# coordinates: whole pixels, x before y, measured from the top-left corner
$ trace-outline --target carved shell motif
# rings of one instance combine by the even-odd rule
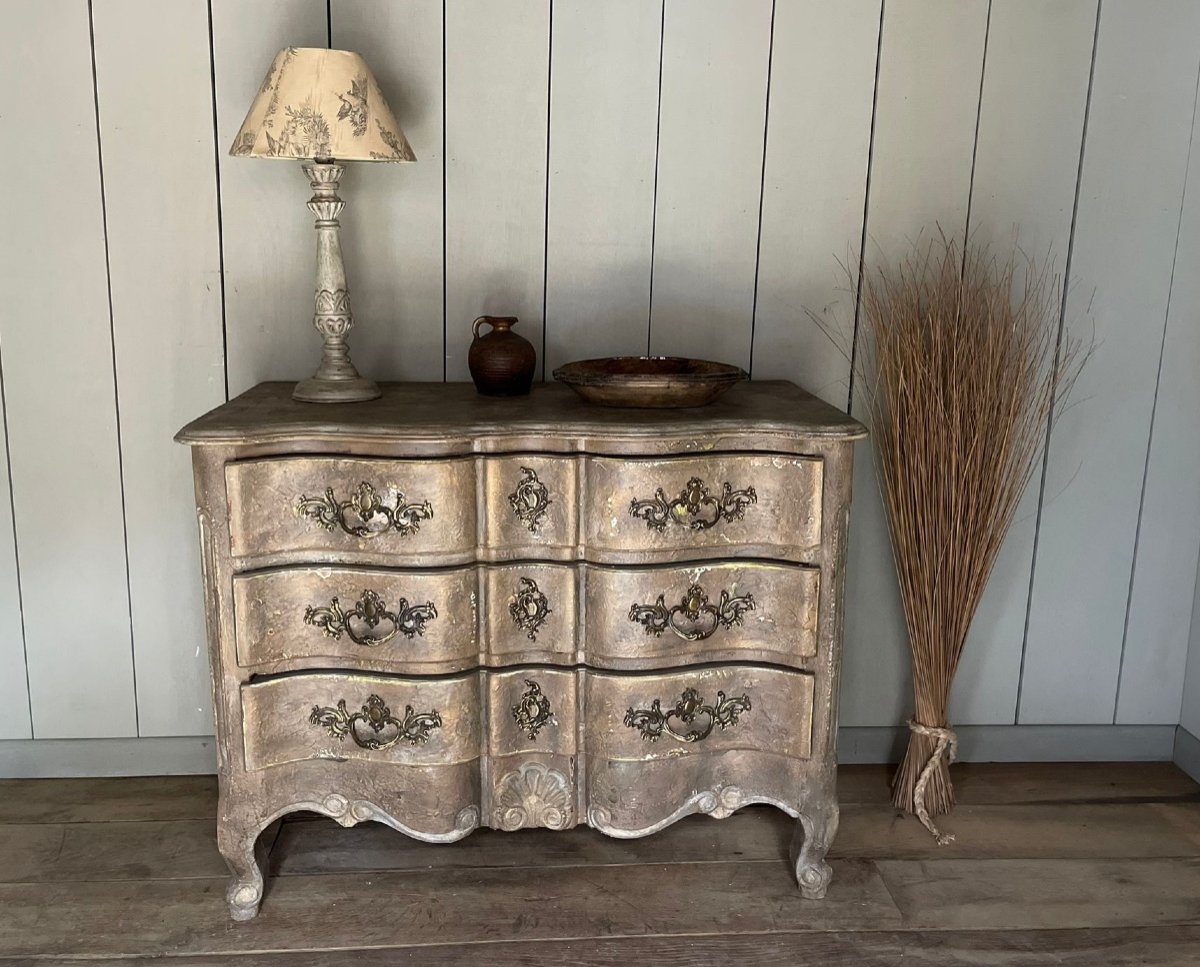
[[[530,827],[543,827],[555,830],[565,829],[571,822],[573,796],[570,781],[563,773],[538,763],[526,763],[517,770],[507,773],[498,781],[495,798],[496,809],[495,820],[499,829],[510,831]]]

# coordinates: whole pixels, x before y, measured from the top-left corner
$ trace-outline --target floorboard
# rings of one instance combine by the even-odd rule
[[[217,781],[214,775],[78,779],[0,779],[0,823],[41,823],[146,821],[150,820],[215,819],[217,807]]]
[[[422,845],[375,823],[346,830],[322,818],[290,818],[268,832],[271,877],[260,918],[244,925],[227,920],[224,865],[215,848],[216,785],[212,777],[0,781],[0,966],[55,963],[119,964],[166,955],[174,967],[374,967],[384,965],[523,967],[648,964],[667,967],[706,963],[748,965],[1023,965],[1200,967],[1200,787],[1168,763],[954,766],[958,806],[943,822],[958,840],[940,848],[916,822],[891,808],[886,767],[848,767],[839,772],[842,824],[834,849],[835,882],[823,903],[799,898],[786,858],[793,820],[767,807],[751,807],[723,822],[694,816],[647,840],[611,840],[588,829],[510,834],[482,831],[453,846]]]
[[[660,967],[693,967],[698,964],[788,967],[811,964],[826,967],[961,967],[966,964],[1028,967],[1196,967],[1200,927],[1163,927],[1157,928],[1021,931],[950,931],[794,933],[725,936],[617,938],[565,941],[514,940],[483,944],[245,954],[234,959],[224,955],[171,958],[171,967],[400,967],[625,967],[635,963]],[[104,959],[86,961],[94,967],[115,967],[131,961]],[[41,960],[29,964],[58,964],[81,961]]]
[[[581,868],[510,871],[441,871],[434,877],[422,873],[278,877],[270,883],[259,917],[245,924],[231,923],[224,900],[225,879],[84,882],[0,886],[0,951],[13,956],[77,954],[102,955],[209,954],[257,951],[459,943],[520,939],[560,940],[614,936],[765,933],[781,930],[852,930],[865,924],[900,926],[900,915],[872,863],[846,859],[835,864],[835,881],[824,901],[802,900],[785,866],[729,863],[707,865],[699,869],[658,866]]]

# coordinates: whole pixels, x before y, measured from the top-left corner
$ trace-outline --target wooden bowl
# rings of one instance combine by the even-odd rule
[[[741,368],[732,365],[704,360],[677,357],[644,356],[640,357],[610,357],[570,362],[553,371],[554,378],[568,385],[585,400],[604,406],[645,408],[674,408],[697,407],[709,404],[736,383],[749,377]]]

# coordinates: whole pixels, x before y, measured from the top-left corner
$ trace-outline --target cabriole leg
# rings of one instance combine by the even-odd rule
[[[799,815],[792,842],[791,855],[802,896],[807,899],[820,899],[824,897],[833,872],[824,858],[837,832],[839,817],[839,809],[835,800],[821,803],[806,803]]]
[[[252,919],[257,915],[263,894],[264,880],[257,844],[261,830],[257,825],[243,827],[224,822],[218,825],[218,848],[233,875],[226,894],[232,919],[243,922]]]

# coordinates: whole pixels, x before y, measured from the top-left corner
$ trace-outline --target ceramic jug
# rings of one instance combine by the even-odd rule
[[[473,323],[473,337],[468,356],[469,369],[478,391],[483,395],[496,396],[511,396],[527,394],[530,390],[536,364],[536,351],[529,341],[511,330],[518,321],[516,317],[479,316]],[[480,328],[485,325],[492,327],[485,335],[480,335]]]

